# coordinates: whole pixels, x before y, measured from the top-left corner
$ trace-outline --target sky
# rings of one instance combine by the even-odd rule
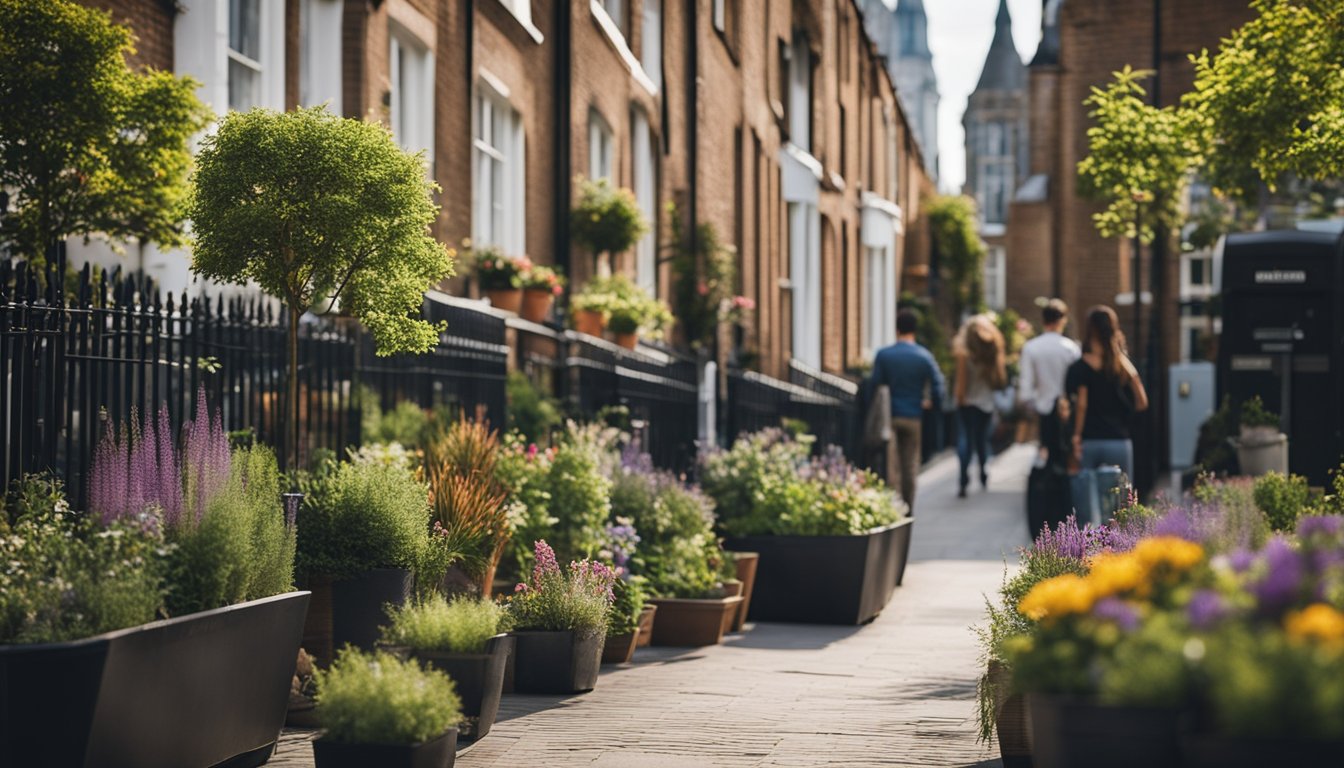
[[[945,191],[959,191],[965,178],[964,133],[961,123],[967,100],[979,79],[993,34],[999,0],[923,0],[929,21],[929,42],[941,98],[939,113],[940,188]],[[1018,54],[1026,61],[1033,56],[1040,37],[1041,0],[1008,0]]]

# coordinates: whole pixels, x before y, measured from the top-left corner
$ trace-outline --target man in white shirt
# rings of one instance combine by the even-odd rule
[[[1050,461],[1065,461],[1061,451],[1061,422],[1057,411],[1058,403],[1064,392],[1067,368],[1082,355],[1078,344],[1062,334],[1068,320],[1068,306],[1058,298],[1047,301],[1042,310],[1043,332],[1025,344],[1020,360],[1019,399],[1033,408],[1040,418],[1040,444]]]

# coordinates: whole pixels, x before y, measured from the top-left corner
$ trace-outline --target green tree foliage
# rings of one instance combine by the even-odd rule
[[[48,243],[67,237],[101,232],[113,237],[135,237],[171,246],[181,243],[181,205],[191,160],[187,140],[209,123],[210,111],[193,95],[197,83],[156,70],[131,71],[125,57],[133,51],[131,31],[112,23],[107,13],[62,0],[0,0],[0,143],[0,185],[13,196],[12,209],[0,225],[0,237],[37,262]]]
[[[931,198],[925,205],[932,233],[934,246],[943,277],[954,299],[956,315],[960,315],[966,310],[978,311],[983,305],[983,263],[986,249],[976,230],[976,213],[974,201],[965,195],[939,195]]]
[[[1286,173],[1313,179],[1344,177],[1344,7],[1337,0],[1253,0],[1252,5],[1258,15],[1224,39],[1216,56],[1206,50],[1193,57],[1196,73],[1194,90],[1184,98],[1201,138],[1208,147],[1208,174],[1223,192],[1243,200],[1254,196],[1262,180],[1271,190]]]
[[[196,234],[193,271],[212,279],[236,283],[251,281],[286,304],[290,314],[288,414],[297,414],[297,319],[318,300],[340,301],[342,310],[360,319],[373,335],[379,354],[422,353],[436,345],[441,328],[418,317],[425,290],[453,272],[452,254],[429,233],[439,210],[430,197],[439,187],[427,178],[423,154],[406,154],[382,126],[334,116],[321,107],[282,113],[261,109],[231,114],[220,122],[217,132],[203,141],[188,208]],[[298,425],[292,415],[286,453],[292,463]]]
[[[668,247],[672,252],[670,259],[673,279],[672,294],[678,320],[681,324],[686,342],[694,349],[710,345],[719,326],[721,308],[724,301],[730,299],[736,289],[736,249],[722,243],[715,228],[708,222],[698,223],[693,234],[687,231],[676,207],[669,205],[668,210],[672,239]]]
[[[649,225],[641,213],[634,195],[629,189],[613,187],[608,179],[587,180],[581,177],[575,180],[579,198],[571,212],[571,231],[573,240],[590,251],[595,257],[602,253],[613,254],[627,251],[648,231]]]
[[[1126,65],[1106,88],[1094,87],[1085,104],[1094,123],[1087,132],[1090,154],[1078,164],[1080,190],[1084,195],[1106,203],[1106,210],[1093,215],[1098,231],[1105,237],[1137,237],[1144,243],[1152,243],[1161,231],[1170,231],[1181,224],[1181,194],[1192,170],[1203,160],[1187,112],[1175,107],[1158,108],[1146,103],[1147,93],[1139,83],[1153,74],[1149,71],[1135,71]]]

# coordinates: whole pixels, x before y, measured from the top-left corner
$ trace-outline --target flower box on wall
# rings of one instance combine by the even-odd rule
[[[760,535],[726,539],[723,546],[729,550],[760,553],[749,616],[752,621],[764,621],[852,625],[864,623],[876,617],[884,608],[901,582],[908,556],[913,520],[909,517],[861,535],[811,536]]]
[[[133,627],[75,641],[45,644],[0,646],[0,765],[96,768],[182,768],[186,766],[250,768],[268,761],[282,727],[310,593],[290,593]]]

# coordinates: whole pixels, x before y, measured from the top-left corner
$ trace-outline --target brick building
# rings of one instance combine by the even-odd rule
[[[665,207],[672,202],[689,222],[708,222],[738,251],[741,291],[758,303],[744,342],[765,373],[786,378],[791,362],[839,374],[894,337],[895,302],[903,277],[927,273],[927,238],[920,233],[919,201],[933,186],[883,57],[865,34],[860,2],[848,0],[554,0],[85,0],[131,26],[139,37],[135,63],[191,75],[202,83],[200,95],[216,112],[260,106],[282,109],[321,104],[344,116],[385,122],[403,147],[425,152],[444,207],[435,234],[451,246],[466,238],[564,268],[580,286],[593,272],[592,258],[570,246],[567,221],[576,176],[605,177],[633,192],[654,230],[613,265],[666,297],[670,279],[658,253],[668,236]],[[188,282],[185,256],[143,248],[139,264],[170,285]],[[461,276],[447,287],[457,294],[471,289]]]
[[[1060,296],[1079,312],[1094,304],[1116,305],[1125,331],[1133,337],[1133,251],[1128,242],[1102,239],[1091,218],[1102,207],[1079,196],[1076,167],[1087,152],[1088,109],[1082,104],[1094,86],[1104,85],[1126,64],[1142,69],[1160,68],[1159,79],[1146,84],[1164,105],[1175,103],[1191,86],[1194,74],[1187,55],[1205,48],[1216,50],[1220,39],[1253,15],[1245,0],[1044,0],[1042,41],[1029,67],[1029,179],[1016,193],[1007,222],[1007,301],[1010,306],[1028,307],[1037,296]],[[1174,361],[1179,353],[1177,288],[1180,259],[1173,253],[1163,264],[1159,282],[1166,287],[1154,304],[1143,306],[1145,330],[1152,305],[1162,312],[1164,363]],[[1152,286],[1147,248],[1141,254],[1140,296]],[[1146,332],[1128,341],[1140,363],[1147,345]]]

